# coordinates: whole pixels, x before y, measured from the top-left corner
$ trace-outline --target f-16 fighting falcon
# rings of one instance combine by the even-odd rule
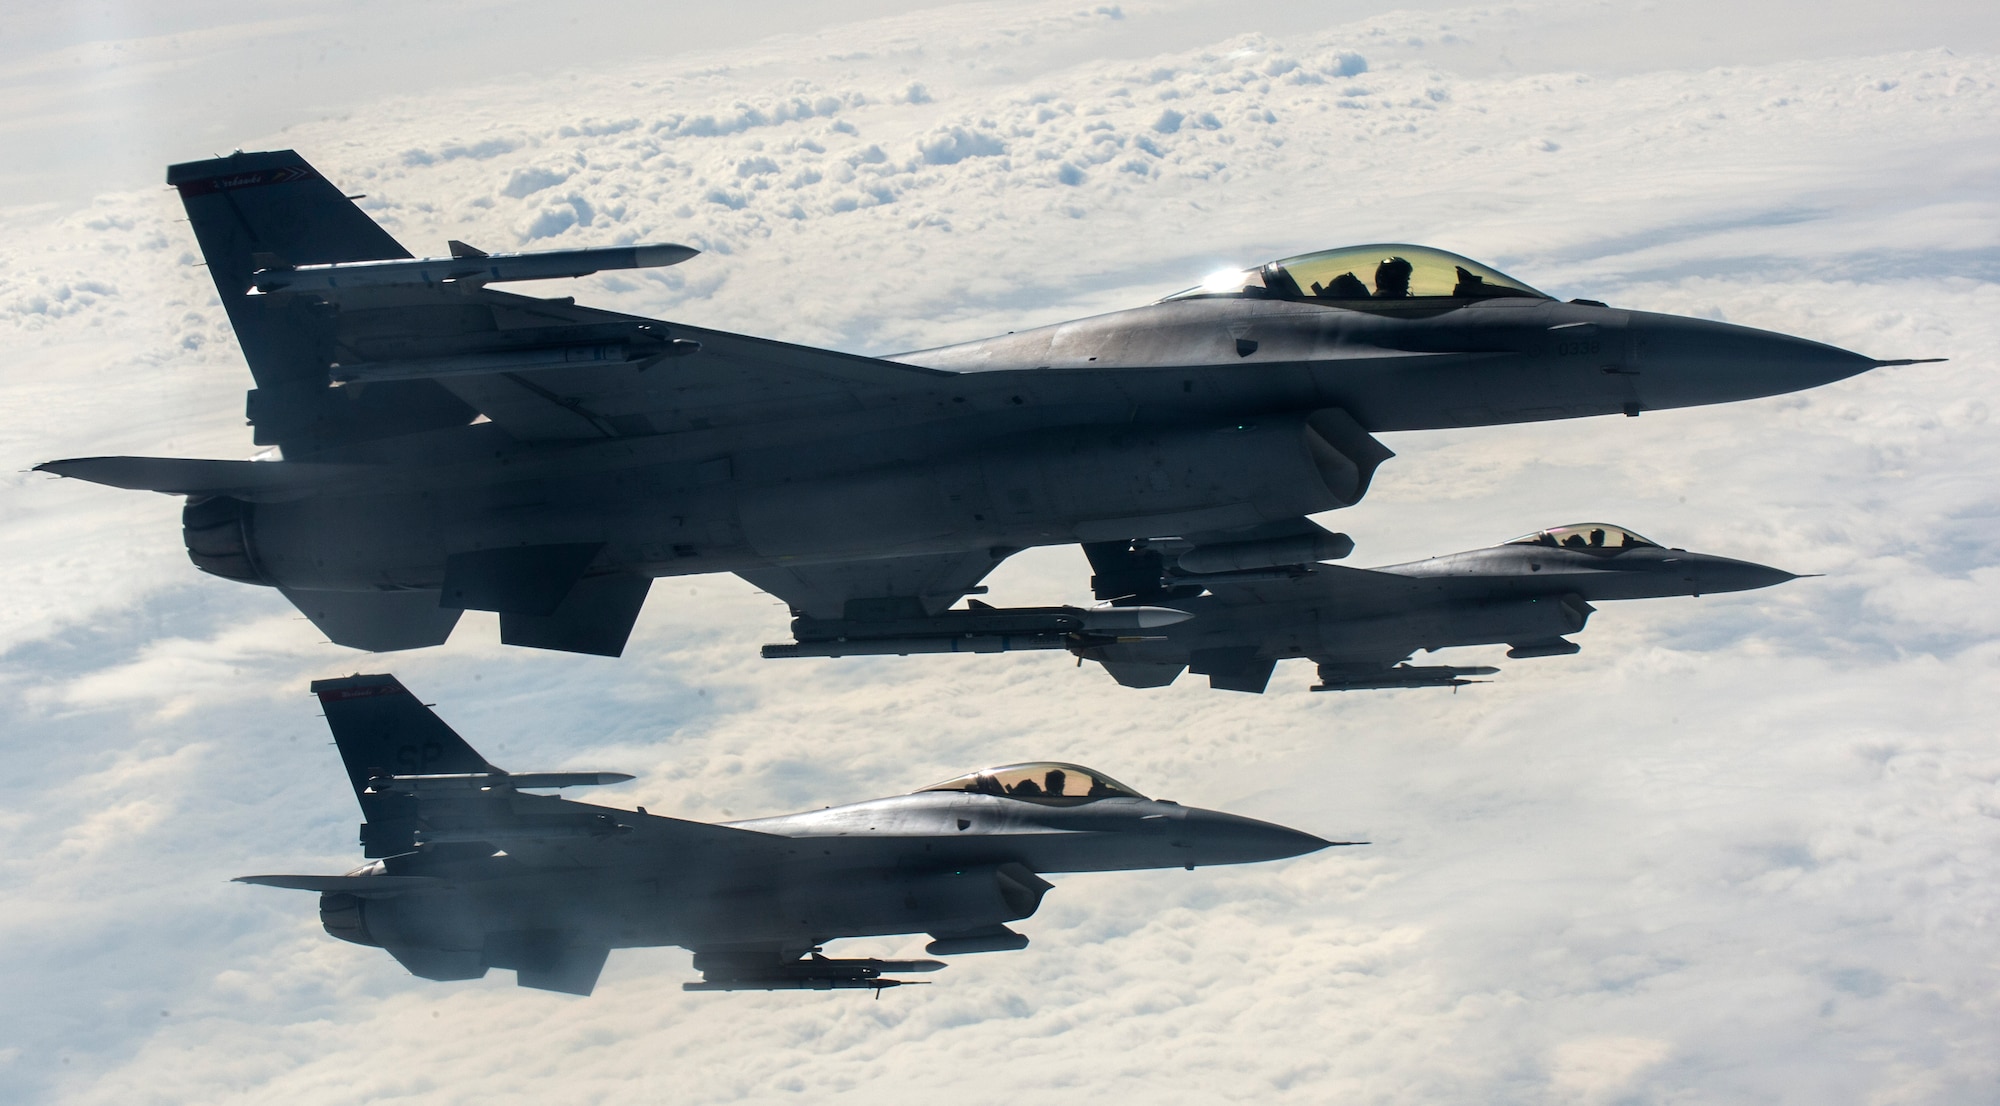
[[[1072,652],[1099,663],[1123,685],[1144,688],[1169,684],[1185,669],[1207,677],[1212,688],[1262,693],[1278,660],[1307,657],[1318,664],[1318,691],[1460,685],[1497,671],[1494,667],[1401,664],[1418,650],[1505,643],[1514,659],[1574,654],[1581,648],[1566,637],[1583,629],[1595,602],[1753,590],[1796,579],[1794,574],[1759,564],[1660,546],[1628,529],[1590,522],[1544,530],[1493,547],[1371,569],[1319,564],[1301,572],[1253,574],[1211,581],[1205,594],[1170,601],[1196,617],[1151,636],[1129,640],[1072,638]],[[1147,577],[1134,574],[1154,569],[1153,549],[1093,550],[1099,588],[1150,585],[1141,595],[1161,597],[1191,589],[1190,574],[1177,569]]]
[[[465,609],[497,611],[506,644],[609,655],[621,653],[653,577],[732,571],[822,623],[918,622],[943,616],[1004,558],[1026,546],[1173,538],[1249,569],[1343,542],[1305,517],[1358,502],[1389,451],[1376,433],[1647,412],[1809,389],[1895,362],[1747,327],[1555,299],[1468,258],[1416,245],[1372,245],[1310,253],[1231,273],[1145,307],[890,358],[851,355],[496,291],[490,284],[683,262],[697,251],[671,244],[491,255],[456,241],[445,258],[417,259],[294,152],[277,150],[176,165],[169,170],[256,383],[246,411],[267,462],[96,456],[37,466],[67,477],[185,496],[184,539],[194,564],[218,577],[276,587],[336,643],[376,651],[441,644]],[[1018,622],[1105,632],[1151,628],[1173,614],[1031,608]]]
[[[1207,866],[1284,859],[1340,844],[1273,824],[1147,798],[1101,773],[1065,762],[1019,764],[976,772],[906,795],[770,818],[713,825],[564,800],[529,790],[623,782],[630,775],[595,772],[508,773],[492,765],[389,675],[362,675],[313,683],[366,820],[360,838],[371,863],[344,875],[261,875],[240,882],[320,892],[321,923],[336,938],[384,948],[415,975],[434,980],[476,979],[495,967],[514,970],[522,986],[589,995],[612,948],[675,945],[691,949],[702,979],[685,990],[877,989],[903,984],[883,973],[929,972],[945,966],[937,960],[828,959],[819,946],[836,938],[927,933],[932,956],[1021,949],[1029,939],[1007,925],[1034,914],[1055,873]]]
[[[1154,613],[1145,633],[1095,633],[1079,621],[1065,633],[1014,629],[1005,611],[952,611],[944,619],[956,632],[928,634],[891,624],[882,636],[832,636],[811,618],[794,620],[796,642],[765,646],[766,657],[828,656],[1061,649],[1100,663],[1119,683],[1132,687],[1165,687],[1186,670],[1208,677],[1211,688],[1262,693],[1280,659],[1309,658],[1319,665],[1318,691],[1462,685],[1499,670],[1490,666],[1414,666],[1402,663],[1418,650],[1506,643],[1511,659],[1578,653],[1566,636],[1582,630],[1597,601],[1698,595],[1763,588],[1798,577],[1773,567],[1661,546],[1624,527],[1589,522],[1538,531],[1498,546],[1370,569],[1316,563],[1242,570],[1225,558],[1175,541],[1086,544],[1098,599]]]

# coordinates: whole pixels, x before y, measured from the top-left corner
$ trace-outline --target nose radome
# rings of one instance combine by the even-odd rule
[[[1807,389],[1838,381],[1877,367],[1880,362],[1864,355],[1797,337],[1714,321],[1635,312],[1630,323],[1637,346],[1637,374],[1635,382],[1645,408],[1668,408],[1734,401]]]
[[[1757,563],[1705,555],[1683,555],[1688,573],[1701,592],[1714,593],[1753,590],[1787,582],[1798,578],[1797,574]]]
[[[1323,849],[1333,843],[1313,835],[1268,822],[1208,810],[1188,809],[1180,830],[1183,843],[1192,849],[1194,863],[1205,865],[1245,863],[1283,859]]]

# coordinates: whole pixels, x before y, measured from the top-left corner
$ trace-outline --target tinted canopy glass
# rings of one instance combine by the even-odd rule
[[[923,789],[927,791],[952,791],[1030,799],[1090,800],[1114,797],[1145,798],[1132,789],[1098,772],[1078,765],[1058,762],[1031,762],[981,770]]]
[[[1231,294],[1318,301],[1376,301],[1422,299],[1480,299],[1504,297],[1548,298],[1542,293],[1476,261],[1438,249],[1408,244],[1372,244],[1334,249],[1287,258],[1252,269],[1215,273],[1200,286],[1168,298]]]
[[[1536,532],[1513,540],[1507,544],[1536,545],[1574,549],[1589,552],[1604,552],[1611,553],[1634,548],[1660,548],[1657,544],[1629,530],[1613,525],[1597,523],[1586,523],[1558,527]]]

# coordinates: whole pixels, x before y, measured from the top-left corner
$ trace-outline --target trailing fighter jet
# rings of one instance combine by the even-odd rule
[[[1108,608],[1042,608],[1070,613],[1067,629],[1029,634],[1012,629],[1005,611],[979,607],[949,611],[932,622],[950,629],[919,634],[916,627],[889,625],[883,634],[832,636],[811,618],[794,620],[795,642],[764,646],[765,657],[842,656],[1060,649],[1101,664],[1121,684],[1131,687],[1166,687],[1184,671],[1208,676],[1212,688],[1262,693],[1280,659],[1310,658],[1319,664],[1319,691],[1463,685],[1498,670],[1490,666],[1414,666],[1403,663],[1417,651],[1505,643],[1514,659],[1573,654],[1581,648],[1565,636],[1582,630],[1596,602],[1762,589],[1798,577],[1773,567],[1661,546],[1624,527],[1588,522],[1538,531],[1498,546],[1366,570],[1314,562],[1313,550],[1301,550],[1296,565],[1242,567],[1222,549],[1201,550],[1173,541],[1086,544],[1095,594]],[[1106,612],[1141,611],[1120,630]]]
[[[1490,666],[1414,666],[1404,663],[1417,650],[1506,643],[1514,659],[1573,654],[1581,648],[1566,637],[1583,629],[1596,601],[1710,594],[1763,588],[1797,578],[1794,574],[1755,563],[1662,547],[1629,529],[1589,522],[1539,531],[1493,547],[1371,569],[1322,564],[1287,573],[1200,574],[1174,565],[1171,548],[1092,549],[1099,588],[1150,587],[1117,598],[1120,602],[1163,601],[1195,617],[1142,638],[1071,637],[1071,652],[1099,663],[1122,685],[1145,688],[1170,684],[1185,669],[1208,677],[1211,688],[1262,693],[1278,660],[1306,657],[1318,663],[1318,691],[1460,685],[1498,670]],[[1167,599],[1203,587],[1206,594]]]
[[[820,946],[837,938],[928,933],[931,956],[1021,949],[1029,939],[1007,925],[1033,915],[1056,873],[1206,866],[1282,859],[1344,844],[1264,822],[1147,798],[1099,772],[1065,762],[1018,764],[976,772],[910,794],[778,817],[709,824],[564,800],[531,790],[617,783],[632,776],[598,772],[507,773],[488,762],[390,675],[361,675],[313,683],[362,810],[361,844],[371,863],[343,875],[259,875],[238,882],[319,892],[321,924],[335,938],[385,949],[415,975],[434,980],[475,979],[494,967],[514,970],[521,986],[589,995],[612,948],[676,945],[691,949],[702,979],[685,990],[883,989],[908,982],[884,974],[937,971],[941,961],[825,957]]]
[[[336,643],[376,651],[441,644],[465,609],[497,611],[506,644],[617,656],[655,577],[733,571],[821,624],[918,623],[941,616],[1011,553],[1028,546],[1170,538],[1267,566],[1343,541],[1305,517],[1358,502],[1389,451],[1374,434],[1649,411],[1767,396],[1826,384],[1891,362],[1749,327],[1556,300],[1481,263],[1433,248],[1395,243],[1325,250],[1224,274],[1149,306],[891,358],[856,356],[493,290],[497,283],[684,262],[697,251],[672,244],[493,255],[454,241],[448,257],[417,259],[294,152],[277,150],[176,165],[169,170],[255,380],[246,411],[268,462],[104,456],[43,463],[41,470],[109,485],[185,496],[184,539],[193,563],[214,576],[275,587]],[[1014,621],[1052,633],[1084,614],[1035,608]]]

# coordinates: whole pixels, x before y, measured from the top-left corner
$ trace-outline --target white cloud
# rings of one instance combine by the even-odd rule
[[[1473,254],[1553,292],[1775,328],[1879,355],[1953,358],[1750,405],[1571,423],[1401,435],[1367,502],[1329,518],[1372,564],[1471,547],[1562,520],[1607,517],[1672,543],[1829,575],[1750,595],[1603,605],[1575,658],[1511,663],[1496,683],[1451,694],[1310,695],[1292,666],[1261,699],[1181,686],[1140,694],[1049,654],[765,663],[754,646],[784,634],[783,607],[732,579],[662,580],[622,660],[505,651],[488,616],[469,616],[449,648],[374,659],[328,646],[274,594],[196,575],[179,548],[176,501],[10,475],[0,520],[1,914],[0,1096],[25,1101],[857,1100],[998,1102],[1026,1095],[1179,1101],[1986,1101],[1994,1079],[1995,754],[2000,438],[1990,417],[2000,336],[2000,207],[1992,199],[2000,60],[1974,38],[1945,53],[1856,9],[1849,32],[1748,20],[1725,69],[1690,60],[1711,8],[1553,5],[1296,20],[1249,35],[1228,4],[954,8],[736,49],[389,98],[283,135],[421,254],[467,242],[689,240],[708,252],[662,275],[582,281],[584,302],[869,352],[932,345],[1144,302],[1218,269],[1348,241],[1421,240]],[[1050,755],[1095,764],[1147,791],[1376,844],[1253,869],[1060,877],[1020,954],[960,958],[931,985],[883,996],[683,995],[684,952],[620,951],[592,999],[412,979],[384,955],[323,937],[308,896],[227,885],[230,875],[351,864],[355,813],[309,696],[312,677],[392,669],[502,765],[642,771],[604,800],[711,818],[749,816],[916,787],[981,763]],[[48,457],[121,452],[245,456],[244,370],[174,203],[146,175],[73,210],[0,212],[0,322],[13,358],[0,383],[0,436],[19,468]],[[1073,549],[1019,556],[991,581],[1002,603],[1085,600],[1087,569]]]

